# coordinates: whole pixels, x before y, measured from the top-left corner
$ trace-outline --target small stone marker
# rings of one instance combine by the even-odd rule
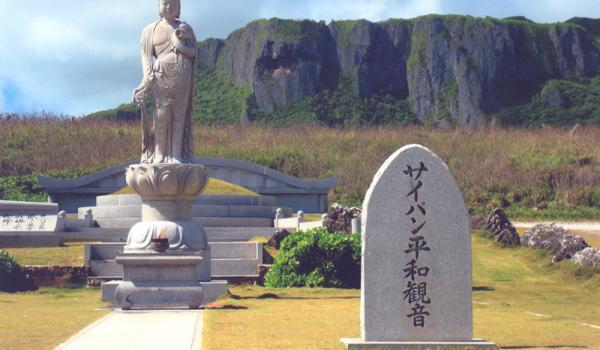
[[[376,174],[363,202],[362,242],[361,339],[341,339],[349,349],[424,349],[465,348],[496,348],[493,343],[472,339],[471,262],[471,242],[469,218],[462,195],[452,175],[442,160],[425,147],[418,145],[409,145],[400,149],[387,159]]]
[[[51,233],[56,232],[58,221],[58,205],[54,203],[14,202],[16,201],[0,201],[0,232],[9,233],[29,233],[33,232],[40,233]]]

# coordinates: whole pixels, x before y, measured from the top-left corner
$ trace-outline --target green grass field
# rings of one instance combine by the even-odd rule
[[[84,264],[84,243],[80,242],[69,242],[64,245],[66,246],[58,247],[24,248],[2,248],[17,260],[20,265],[34,265],[57,266],[79,266]]]
[[[518,349],[546,349],[550,348],[569,349],[579,348],[600,349],[600,330],[591,326],[600,326],[600,273],[576,266],[569,262],[552,265],[548,253],[524,248],[502,248],[480,233],[475,233],[473,237],[474,335],[495,342],[503,348]],[[258,287],[233,287],[232,292],[236,297],[222,300],[206,312],[203,350],[249,349],[343,349],[338,338],[359,336],[359,290],[319,289],[269,289]]]
[[[221,195],[239,195],[256,196],[256,193],[247,189],[243,187],[239,186],[217,179],[213,178],[209,178],[206,186],[202,193],[206,195],[218,194]],[[136,194],[130,187],[126,187],[114,193],[115,194]]]
[[[566,262],[553,265],[547,252],[525,248],[502,248],[480,232],[473,234],[474,335],[495,342],[504,348],[515,349],[577,349],[600,349],[600,329],[594,327],[600,326],[600,271]],[[290,288],[286,289],[270,289],[253,286],[234,286],[229,289],[233,295],[216,303],[205,313],[204,350],[251,349],[344,349],[339,342],[339,337],[355,337],[359,335],[359,290]],[[10,294],[0,293],[0,349],[50,349],[67,339],[89,323],[105,314],[107,310],[96,310],[102,307],[97,289],[43,289],[37,292]],[[18,260],[26,257],[17,255]]]
[[[37,350],[52,349],[69,338],[85,326],[106,314],[111,310],[103,309],[104,305],[99,299],[100,289],[60,289],[44,288],[35,292],[19,293],[14,294],[0,293],[0,349]]]

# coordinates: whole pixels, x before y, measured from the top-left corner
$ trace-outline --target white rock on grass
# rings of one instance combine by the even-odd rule
[[[573,256],[572,260],[576,263],[584,265],[595,266],[600,267],[600,249],[589,247],[578,252]]]
[[[558,262],[563,260],[572,258],[574,254],[590,246],[579,235],[573,235],[562,227],[552,223],[550,224],[538,224],[527,230],[521,238],[521,244],[530,248],[543,249],[549,250],[554,254],[553,258],[553,262]]]

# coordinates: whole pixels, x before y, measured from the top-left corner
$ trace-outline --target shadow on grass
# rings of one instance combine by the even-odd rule
[[[331,296],[315,297],[307,297],[285,296],[280,296],[276,294],[272,293],[266,293],[256,296],[241,296],[233,294],[229,296],[231,299],[238,300],[250,300],[273,299],[296,300],[315,300],[328,299],[332,300],[339,299],[360,299],[360,296],[341,296],[335,297]]]
[[[212,310],[246,310],[249,308],[245,306],[237,305],[226,304],[224,305],[218,305],[212,306],[210,305],[205,308],[205,309]]]
[[[534,348],[551,349],[572,348],[588,348],[587,346],[573,345],[546,345],[530,346],[526,345],[522,346],[513,346],[509,345],[507,346],[501,346],[501,349],[529,349]]]
[[[485,291],[483,292],[495,291],[495,289],[491,287],[483,286],[473,286],[472,289],[472,291]]]

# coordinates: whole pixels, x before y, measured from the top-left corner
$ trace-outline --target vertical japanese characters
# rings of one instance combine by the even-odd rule
[[[423,162],[419,162],[418,166],[414,167],[410,163],[403,172],[403,175],[410,178],[411,189],[405,196],[410,199],[410,206],[404,214],[406,219],[410,220],[412,227],[407,244],[408,248],[404,250],[407,262],[403,270],[406,283],[406,288],[403,292],[403,300],[410,305],[411,312],[405,315],[412,320],[413,327],[425,328],[426,324],[426,317],[430,316],[429,307],[431,300],[428,294],[428,276],[431,271],[431,268],[422,263],[422,258],[424,254],[430,254],[431,252],[425,237],[425,229],[427,222],[427,203],[419,200],[419,191],[423,190],[426,186],[424,182],[428,168]]]

